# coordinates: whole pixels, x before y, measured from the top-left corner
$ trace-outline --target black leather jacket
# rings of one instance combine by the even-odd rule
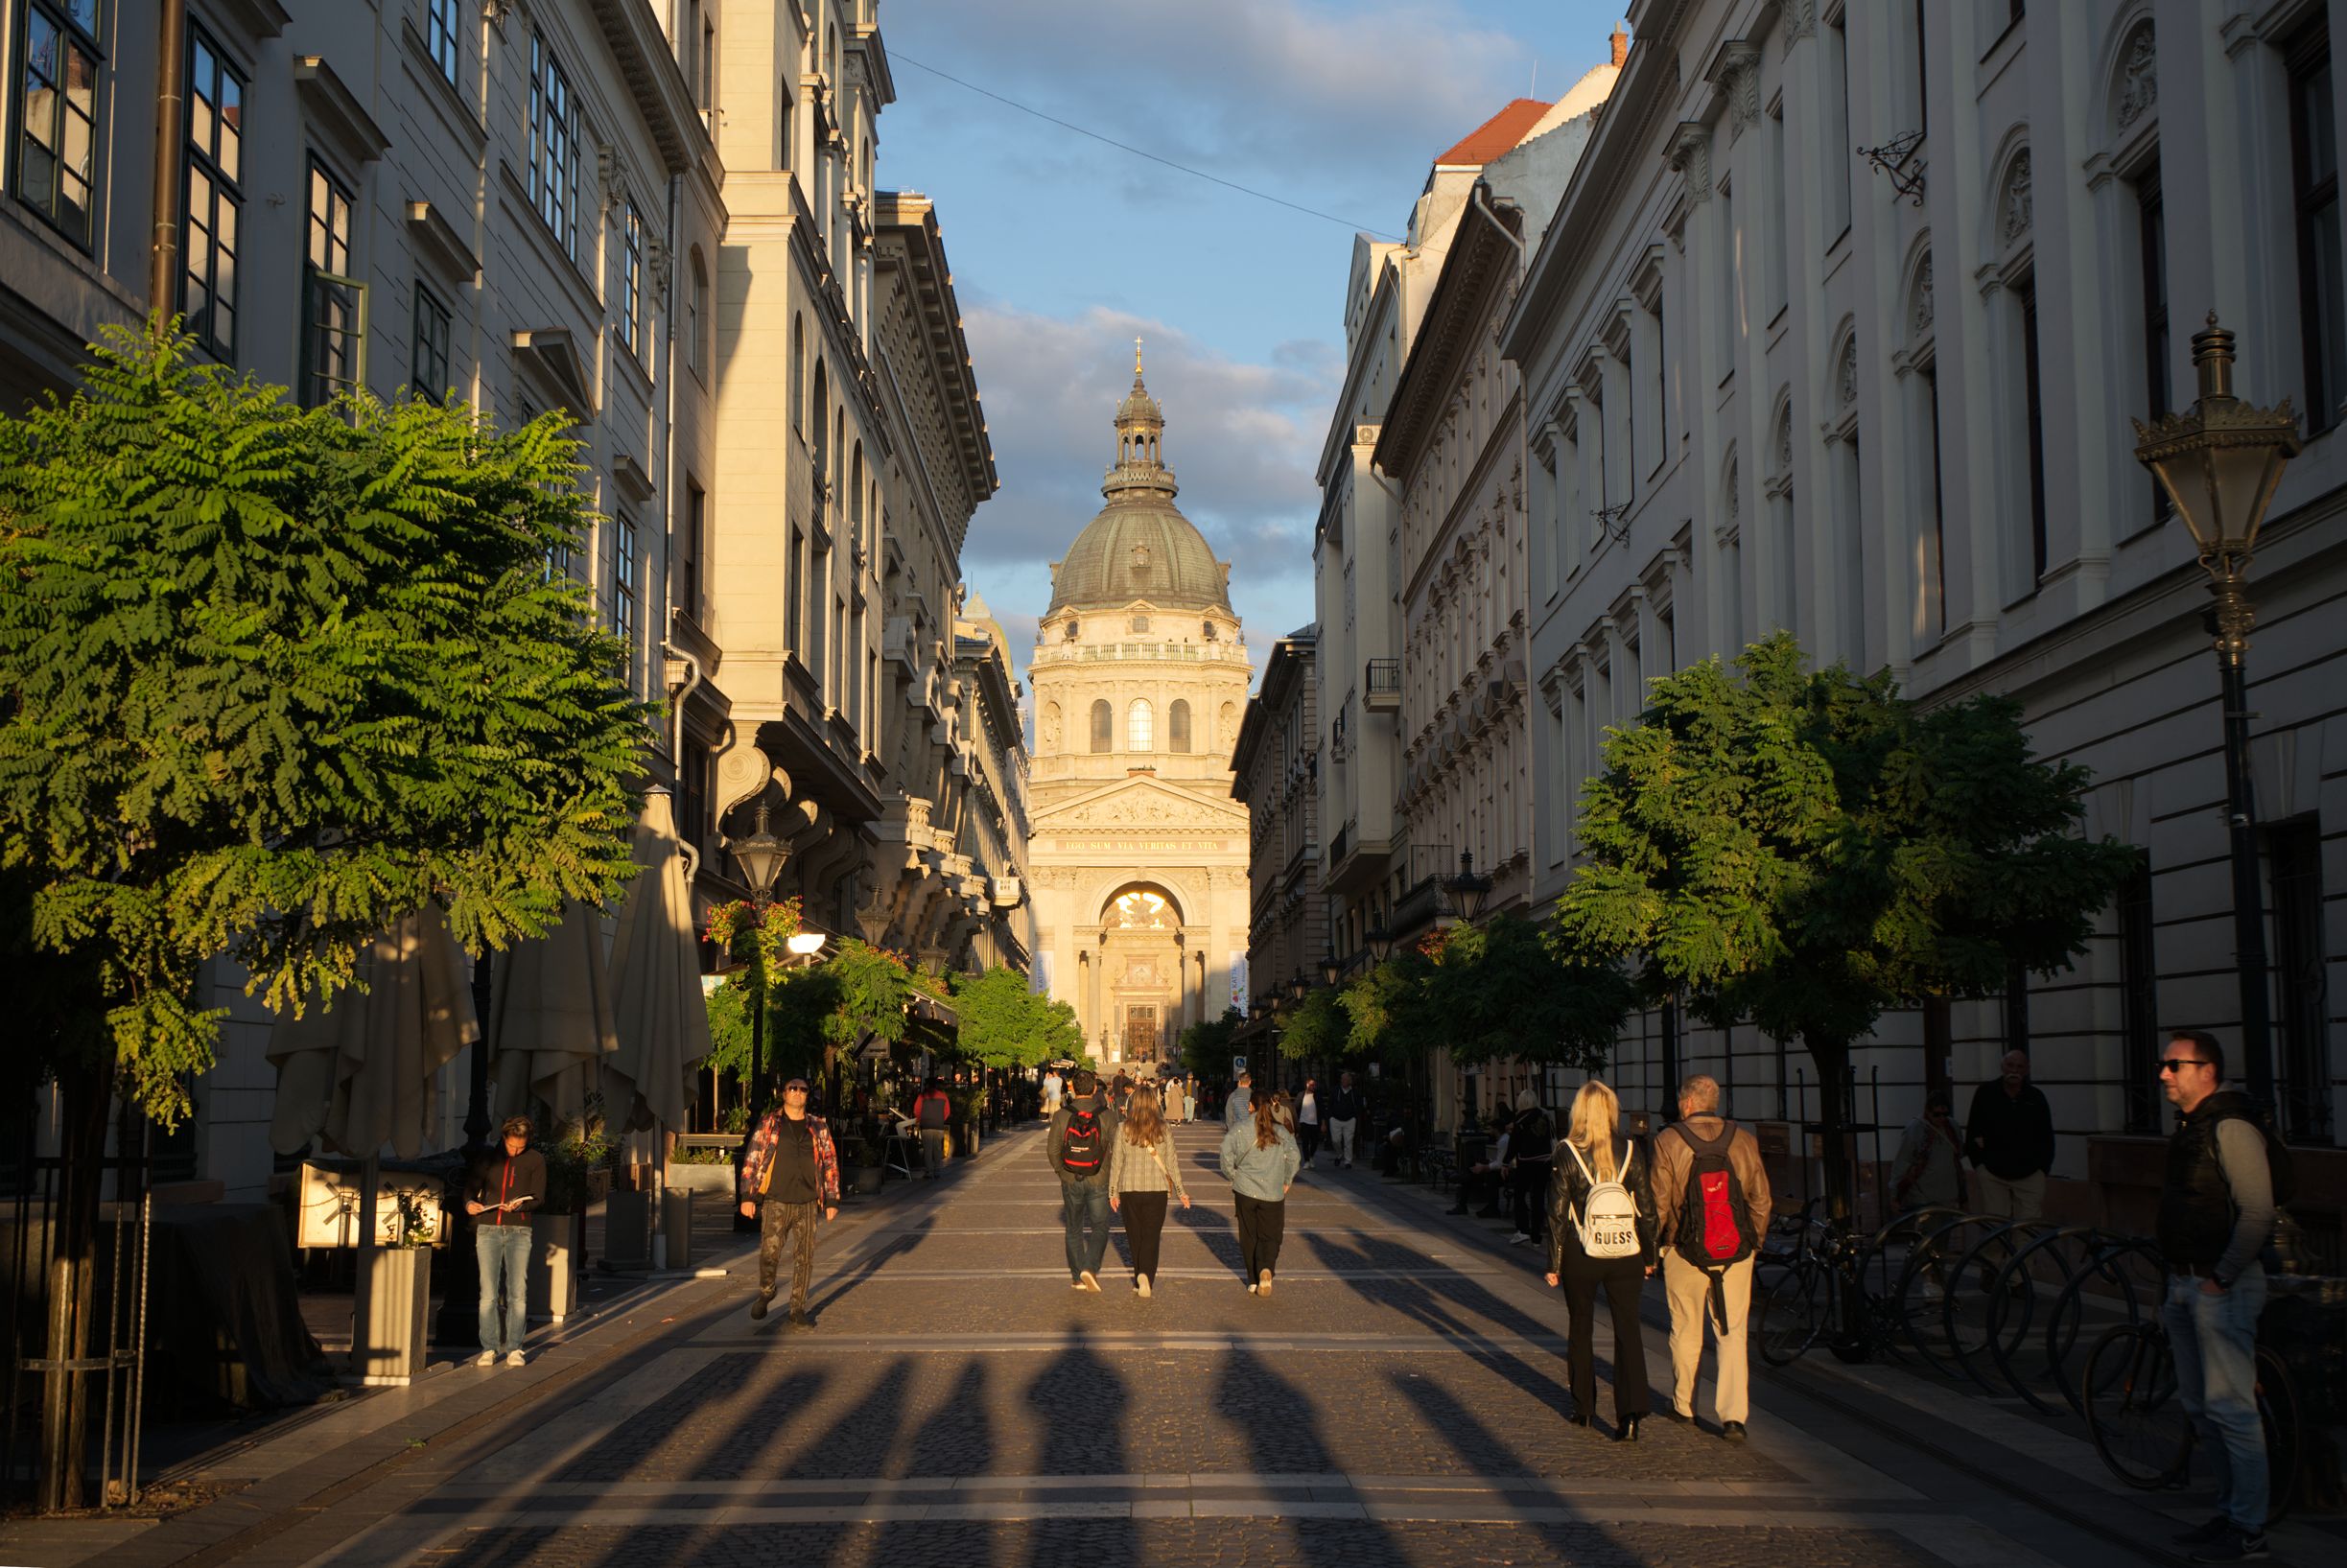
[[[1584,1256],[1574,1217],[1593,1185],[1562,1139],[1559,1141],[1548,1196],[1550,1273],[1562,1273],[1567,1257],[1580,1261]],[[1627,1146],[1633,1151],[1620,1179],[1632,1199],[1640,1246],[1638,1264],[1652,1267],[1657,1260],[1657,1220],[1651,1173],[1651,1149],[1631,1138]],[[1628,1266],[1631,1259],[1594,1260],[1606,1265]]]

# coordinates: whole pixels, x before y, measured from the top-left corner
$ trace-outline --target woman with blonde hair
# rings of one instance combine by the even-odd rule
[[[1284,1200],[1300,1167],[1301,1154],[1293,1135],[1279,1118],[1276,1095],[1255,1100],[1251,1113],[1227,1130],[1220,1151],[1221,1170],[1232,1184],[1243,1270],[1249,1294],[1269,1295],[1284,1229]]]
[[[1642,1282],[1656,1267],[1656,1215],[1648,1155],[1632,1140],[1618,1140],[1619,1107],[1615,1092],[1594,1077],[1582,1086],[1572,1105],[1567,1134],[1558,1154],[1548,1198],[1550,1267],[1545,1280],[1565,1292],[1570,1321],[1569,1367],[1576,1426],[1591,1426],[1596,1403],[1593,1346],[1594,1304],[1600,1287],[1606,1292],[1614,1340],[1614,1405],[1617,1441],[1635,1441],[1650,1402],[1639,1306]]]
[[[1159,1265],[1161,1240],[1170,1195],[1185,1210],[1191,1205],[1181,1177],[1178,1158],[1153,1086],[1144,1084],[1135,1092],[1115,1136],[1110,1166],[1110,1208],[1121,1213],[1128,1238],[1137,1293],[1149,1299]]]

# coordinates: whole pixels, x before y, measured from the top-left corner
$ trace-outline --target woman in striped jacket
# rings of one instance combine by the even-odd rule
[[[1129,1111],[1119,1125],[1110,1163],[1110,1205],[1122,1215],[1130,1249],[1137,1293],[1149,1298],[1159,1265],[1160,1244],[1170,1196],[1185,1210],[1191,1205],[1181,1177],[1178,1157],[1154,1091],[1146,1085],[1132,1096]]]

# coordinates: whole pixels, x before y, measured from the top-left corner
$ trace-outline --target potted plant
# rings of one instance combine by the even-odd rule
[[[847,1151],[852,1176],[853,1191],[865,1195],[877,1194],[881,1190],[885,1174],[885,1135],[880,1121],[868,1115],[857,1123]]]
[[[390,1204],[378,1211],[379,1244],[371,1258],[366,1282],[366,1329],[364,1343],[354,1347],[354,1369],[367,1385],[404,1385],[422,1373],[426,1364],[429,1331],[432,1250],[439,1238],[440,1200],[438,1192],[427,1187],[403,1187],[387,1194]]]

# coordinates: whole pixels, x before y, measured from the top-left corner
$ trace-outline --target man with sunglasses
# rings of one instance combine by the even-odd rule
[[[2177,1539],[2198,1562],[2236,1562],[2266,1559],[2267,1458],[2256,1393],[2255,1334],[2267,1289],[2262,1256],[2274,1232],[2275,1202],[2267,1138],[2255,1107],[2242,1093],[2223,1089],[2223,1051],[2215,1038],[2202,1030],[2172,1030],[2157,1069],[2165,1097],[2180,1113],[2169,1145],[2156,1232],[2170,1276],[2163,1320],[2171,1344],[2180,1399],[2215,1472],[2218,1514]]]
[[[759,1255],[759,1291],[750,1307],[751,1319],[763,1319],[776,1292],[780,1254],[786,1237],[794,1241],[791,1299],[786,1325],[797,1330],[814,1325],[808,1307],[813,1264],[818,1212],[825,1223],[836,1219],[840,1189],[835,1148],[824,1118],[809,1114],[809,1082],[795,1077],[786,1082],[782,1103],[761,1120],[742,1161],[739,1189],[741,1213],[748,1218],[763,1210]]]

